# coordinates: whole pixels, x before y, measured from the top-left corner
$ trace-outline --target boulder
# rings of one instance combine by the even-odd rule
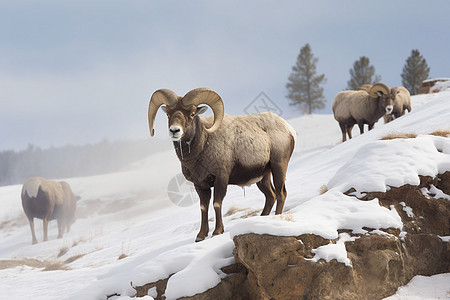
[[[359,200],[363,201],[378,198],[381,205],[389,208],[395,207],[403,222],[403,229],[387,228],[380,231],[372,228],[364,228],[368,233],[356,234],[343,228],[338,233],[344,232],[356,238],[352,241],[344,242],[351,266],[334,260],[326,261],[321,259],[315,263],[312,259],[314,255],[312,250],[324,245],[337,242],[313,234],[285,237],[268,235],[250,234],[239,235],[234,237],[235,248],[234,253],[236,264],[222,269],[224,273],[229,274],[220,284],[203,293],[185,299],[350,299],[382,299],[395,293],[398,287],[405,285],[416,275],[430,276],[436,274],[450,272],[450,245],[439,236],[450,236],[450,201],[436,196],[433,192],[438,189],[448,195],[450,194],[450,171],[433,178],[420,176],[421,182],[419,186],[406,185],[396,188],[392,187],[385,193],[368,193]],[[148,284],[146,288],[138,287],[138,297],[146,295],[147,287],[158,286],[158,299],[163,299],[164,287],[160,284]]]

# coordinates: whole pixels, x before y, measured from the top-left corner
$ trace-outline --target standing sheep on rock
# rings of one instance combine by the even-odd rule
[[[183,97],[179,97],[172,91],[166,89],[158,90],[152,95],[149,105],[148,115],[150,134],[154,136],[154,124],[157,111],[161,105],[168,117],[169,135],[173,141],[176,153],[181,163],[182,171],[186,179],[193,182],[200,199],[201,217],[201,227],[195,241],[200,241],[208,237],[208,211],[211,195],[211,188],[214,187],[213,202],[216,219],[216,224],[213,235],[223,234],[224,230],[221,211],[228,184],[246,186],[256,183],[258,187],[265,196],[265,205],[261,215],[268,215],[277,199],[276,214],[281,214],[287,194],[285,184],[286,173],[289,161],[295,145],[296,134],[292,127],[283,119],[272,113],[263,113],[240,116],[232,116],[224,114],[224,107],[221,97],[213,90],[206,88],[198,88],[189,92]],[[200,118],[198,115],[206,111],[207,107],[200,104],[205,104],[211,107],[215,117]]]
[[[76,203],[80,198],[73,193],[68,183],[64,182],[57,182],[45,179],[41,177],[34,177],[27,180],[23,186],[21,196],[23,209],[29,221],[32,235],[32,243],[35,244],[38,242],[35,234],[34,225],[34,218],[38,218],[43,220],[44,241],[48,241],[48,221],[56,219],[58,223],[58,238],[62,238],[66,227],[68,233],[75,218]]]
[[[387,85],[383,83],[376,83],[368,91],[364,90],[352,91],[343,91],[338,93],[332,104],[332,108],[335,118],[338,122],[342,133],[342,142],[346,141],[346,134],[348,134],[350,140],[352,137],[352,129],[355,124],[359,125],[361,135],[364,133],[364,124],[368,124],[369,130],[371,130],[376,122],[385,114],[392,114],[395,96]]]
[[[390,115],[384,115],[384,119],[385,123],[387,123],[399,117],[404,115],[406,110],[408,110],[408,112],[411,112],[411,107],[410,94],[408,90],[404,87],[400,87],[396,86],[391,89],[391,90],[394,95],[395,95],[395,99],[393,111]]]

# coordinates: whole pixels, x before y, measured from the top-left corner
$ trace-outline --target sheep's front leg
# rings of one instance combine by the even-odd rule
[[[214,229],[213,236],[218,235],[223,233],[224,229],[221,210],[222,208],[222,201],[226,194],[228,182],[229,181],[223,178],[216,178],[214,184],[214,197],[213,204],[215,212],[216,222],[215,231]]]
[[[65,228],[65,225],[64,220],[60,219],[57,220],[58,224],[58,235],[57,237],[58,239],[63,237],[64,232]]]
[[[208,212],[209,204],[211,196],[211,189],[208,188],[206,189],[201,188],[196,186],[197,187],[195,187],[200,199],[201,219],[201,227],[195,241],[198,242],[204,240],[207,236],[209,231],[208,218]]]

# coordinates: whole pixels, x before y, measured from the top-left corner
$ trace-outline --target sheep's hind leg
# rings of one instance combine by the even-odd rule
[[[272,208],[275,202],[276,198],[275,191],[274,193],[274,188],[271,181],[271,174],[269,171],[262,179],[261,181],[257,183],[257,185],[260,190],[265,196],[265,205],[261,215],[269,215]]]
[[[35,234],[34,223],[34,218],[28,218],[30,226],[32,237],[32,244],[37,244],[38,242]]]
[[[282,212],[286,197],[287,197],[287,193],[285,185],[285,181],[286,175],[287,167],[288,166],[281,163],[273,163],[272,166],[273,182],[274,182],[276,198],[277,199],[276,214],[281,214]]]
[[[57,237],[58,239],[63,237],[64,232],[65,228],[65,224],[64,224],[63,220],[57,220],[58,224],[58,235]]]
[[[341,127],[342,137],[342,142],[345,142],[346,140],[346,125],[341,123],[339,123],[340,129]]]
[[[199,195],[200,200],[201,216],[201,227],[195,241],[198,242],[204,240],[207,236],[209,231],[208,218],[208,212],[209,204],[211,196],[211,189],[207,188],[208,189],[203,189],[199,187],[196,186],[196,190],[198,195]]]
[[[347,133],[349,137],[349,139],[352,139],[352,133],[353,125],[349,126],[347,126]]]
[[[364,124],[361,120],[359,123],[358,121],[358,126],[360,130],[360,134],[363,134],[364,132]]]
[[[48,220],[49,219],[45,218],[43,220],[43,229],[44,237],[44,241],[48,241]]]

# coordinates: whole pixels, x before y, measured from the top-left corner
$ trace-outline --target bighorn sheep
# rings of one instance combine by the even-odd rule
[[[368,124],[369,130],[371,130],[376,122],[384,115],[392,113],[395,96],[387,85],[382,83],[376,83],[371,87],[369,91],[364,90],[352,91],[343,91],[338,93],[332,104],[332,108],[334,115],[340,126],[342,134],[342,142],[346,141],[346,134],[348,134],[350,140],[352,137],[352,129],[355,124],[359,125],[361,135],[364,133],[364,124]]]
[[[394,107],[392,113],[389,115],[384,115],[384,119],[385,123],[387,123],[405,114],[405,110],[411,111],[411,107],[410,94],[408,90],[404,87],[400,87],[396,86],[391,89],[391,90],[395,97]]]
[[[43,220],[44,241],[48,241],[48,221],[56,219],[58,223],[58,238],[62,238],[66,227],[68,233],[75,217],[76,203],[81,197],[74,195],[68,183],[64,182],[57,182],[45,179],[41,177],[34,177],[27,180],[23,186],[21,196],[23,209],[29,221],[32,235],[32,243],[35,244],[38,242],[35,234],[34,225],[34,218],[38,218]]]
[[[157,111],[161,104],[168,118],[169,135],[173,141],[176,153],[181,163],[182,171],[186,179],[193,182],[200,199],[201,217],[201,227],[197,236],[196,241],[204,240],[208,235],[208,210],[211,194],[211,187],[214,187],[213,203],[216,219],[215,229],[213,235],[223,234],[224,230],[221,211],[222,201],[225,196],[229,184],[245,186],[255,183],[265,196],[265,205],[261,215],[268,215],[277,199],[276,214],[281,214],[287,194],[285,186],[285,177],[289,161],[295,145],[296,133],[286,121],[272,113],[263,113],[240,116],[232,116],[224,114],[224,107],[221,97],[213,90],[206,88],[197,88],[189,92],[183,97],[179,97],[172,90],[162,89],[154,92],[149,103],[148,115],[150,134],[154,136],[154,124]],[[205,104],[211,107],[214,115],[204,118],[197,117],[208,109],[200,104]],[[274,186],[271,181],[271,174],[273,178]]]

